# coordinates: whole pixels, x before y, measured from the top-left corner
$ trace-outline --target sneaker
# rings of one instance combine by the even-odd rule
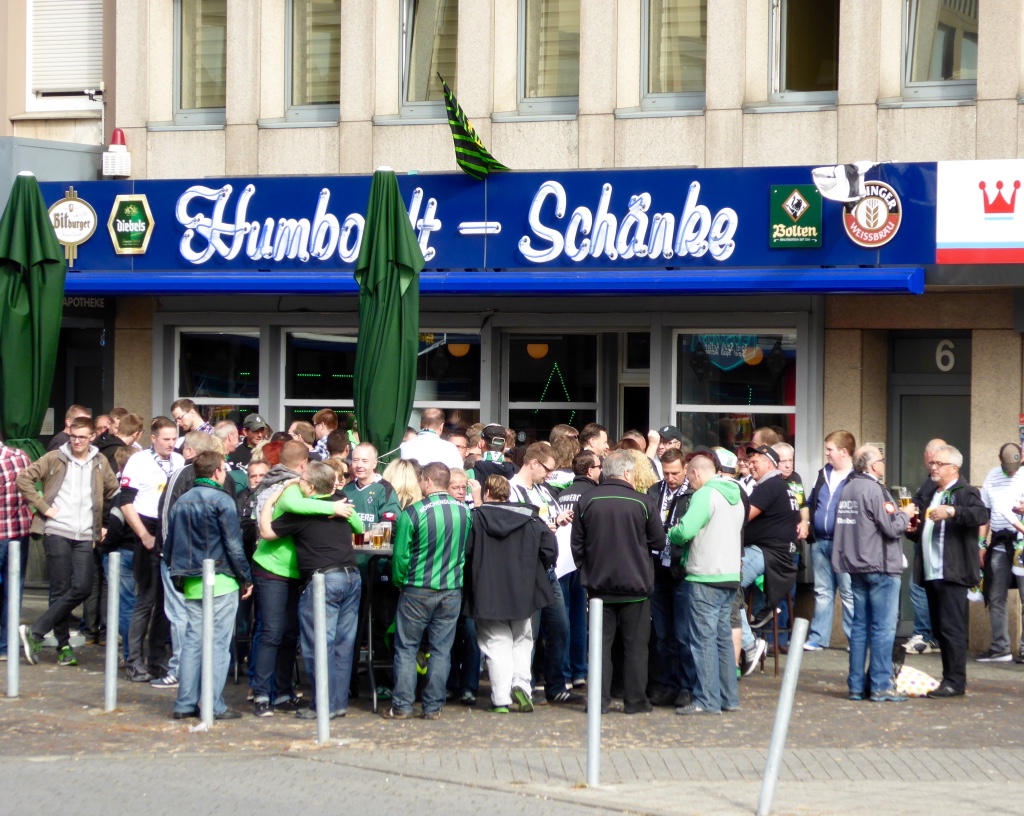
[[[508,714],[510,711],[509,707],[505,706],[494,706],[492,705],[485,710],[490,713]]]
[[[930,652],[940,652],[941,648],[939,643],[936,639],[932,638],[927,640],[926,642]]]
[[[682,716],[700,715],[711,714],[720,714],[720,712],[714,712],[703,709],[698,703],[692,703],[686,706],[677,707],[675,710],[675,714]]]
[[[512,692],[513,703],[517,708],[520,713],[530,713],[534,711],[534,705],[530,694],[526,691],[517,687],[513,687]]]
[[[888,689],[880,692],[872,692],[870,696],[871,702],[904,702],[908,699],[906,696],[898,694],[894,689]]]
[[[1024,651],[1019,652],[1014,658],[1014,664],[1024,664]]]
[[[692,703],[693,701],[692,693],[688,691],[680,691],[674,702],[674,707],[683,707]]]
[[[288,712],[296,712],[305,707],[303,701],[296,695],[292,695],[286,699],[274,703],[273,707],[275,711]]]
[[[410,719],[413,715],[411,711],[403,711],[395,710],[392,706],[386,709],[382,708],[381,711],[381,715],[384,719],[395,720]]]
[[[587,685],[587,677],[577,677],[572,680],[572,686],[575,688],[585,688]]]
[[[0,662],[7,662],[7,655],[5,651],[4,653],[0,653]]]
[[[22,624],[19,628],[19,632],[26,658],[29,664],[33,665],[38,664],[42,647],[42,641],[33,635],[28,625]]]
[[[173,719],[178,720],[190,718],[200,718],[200,709],[197,707],[192,710],[183,712],[177,711],[173,711]]]
[[[628,715],[648,713],[652,712],[654,707],[649,700],[645,700],[644,702],[637,705],[624,705],[624,713]]]
[[[848,696],[848,700],[858,702],[863,700],[863,694],[859,693],[850,693]]]
[[[824,647],[812,642],[804,642],[803,650],[807,652],[814,652],[823,651]]]
[[[771,623],[776,614],[780,610],[776,609],[765,609],[751,620],[749,624],[750,628],[755,630],[763,628]]]
[[[225,720],[231,720],[240,719],[242,716],[241,712],[237,710],[228,708],[221,712],[214,715],[214,719],[218,721]]]
[[[270,704],[269,700],[262,700],[253,702],[254,714],[257,717],[269,717],[273,716],[273,709]]]
[[[761,638],[755,638],[754,646],[749,650],[744,650],[744,656],[746,660],[746,666],[743,671],[744,676],[749,676],[758,666],[767,649],[767,642]]]
[[[472,692],[466,691],[461,694],[459,698],[460,705],[468,706],[474,706],[476,702],[476,696]]]
[[[129,682],[144,683],[148,683],[154,679],[152,674],[151,674],[144,668],[130,667],[126,669],[126,678]]]
[[[649,700],[652,705],[660,707],[674,706],[678,693],[674,692],[669,689],[662,689],[649,696]]]
[[[975,662],[990,663],[1001,662],[1013,662],[1013,655],[1008,651],[997,651],[991,648],[974,658]]]
[[[921,655],[930,653],[932,649],[929,641],[924,639],[921,635],[915,634],[904,644],[904,648],[907,653],[913,655]]]
[[[171,674],[167,674],[160,678],[156,678],[150,681],[151,687],[161,689],[177,689],[179,684],[178,678]]]
[[[441,709],[431,711],[422,711],[422,719],[432,721],[440,719],[441,713]]]
[[[255,691],[251,686],[248,690],[246,700],[248,702],[255,702]]]
[[[77,659],[73,650],[70,646],[65,646],[60,649],[58,653],[58,660],[57,662],[59,666],[78,666]]]
[[[577,703],[581,701],[580,695],[573,694],[570,689],[567,687],[558,691],[552,696],[546,696],[545,698],[548,703],[555,704]]]

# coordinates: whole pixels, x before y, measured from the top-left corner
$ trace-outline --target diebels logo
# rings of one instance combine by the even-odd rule
[[[843,224],[850,239],[859,246],[870,248],[880,247],[893,239],[898,231],[902,218],[902,207],[898,194],[891,186],[883,182],[871,181],[864,184],[865,197],[843,209]]]
[[[134,194],[116,196],[108,222],[108,228],[116,253],[120,255],[144,255],[149,245],[155,223],[145,194]]]

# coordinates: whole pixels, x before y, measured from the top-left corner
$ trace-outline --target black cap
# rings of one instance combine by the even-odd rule
[[[481,436],[489,442],[489,446],[498,450],[503,450],[506,442],[506,429],[502,426],[498,424],[490,424],[481,429]]]
[[[756,447],[748,446],[746,450],[747,455],[756,454],[760,454],[765,456],[770,459],[775,467],[778,467],[780,460],[779,454],[772,448],[765,445]]]
[[[683,441],[683,435],[681,431],[677,426],[667,425],[660,428],[658,432],[661,437],[665,439],[669,439],[681,442]]]

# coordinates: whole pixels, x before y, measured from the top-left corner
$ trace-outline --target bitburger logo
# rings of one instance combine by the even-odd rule
[[[847,234],[852,241],[862,247],[871,248],[879,247],[891,241],[898,231],[902,218],[902,207],[899,196],[893,188],[884,182],[865,182],[865,197],[844,207],[843,224]]]

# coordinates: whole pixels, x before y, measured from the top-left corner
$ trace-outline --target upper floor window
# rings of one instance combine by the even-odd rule
[[[174,121],[178,124],[223,124],[225,120],[227,0],[175,0],[175,50],[175,104]]]
[[[444,98],[439,73],[456,93],[457,90],[458,0],[403,0],[401,21],[402,39],[401,59],[402,99],[401,109],[403,115],[445,117]]]
[[[575,114],[578,110],[580,43],[580,0],[520,0],[519,48],[519,109],[521,113]]]
[[[976,95],[979,20],[978,13],[979,0],[906,0],[904,8],[904,98],[972,98]]]
[[[287,16],[287,40],[291,55],[287,62],[287,92],[289,102],[286,117],[294,120],[337,121],[339,113],[340,91],[340,34],[341,0],[290,0]]]
[[[103,0],[80,0],[74,4],[62,0],[31,0],[27,10],[28,84],[26,110],[60,110],[99,107],[99,101],[91,100],[87,91],[99,92],[103,77]]]
[[[647,49],[642,61],[642,108],[650,110],[694,108],[703,108],[705,102],[707,34],[707,0],[649,0],[642,7],[643,45]]]
[[[837,100],[839,44],[839,0],[772,0],[772,56],[771,101],[813,104],[834,104]]]

